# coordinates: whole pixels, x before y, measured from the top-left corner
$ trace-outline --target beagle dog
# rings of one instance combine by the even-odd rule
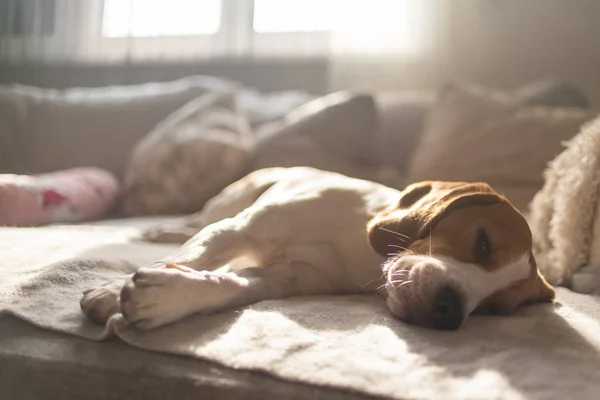
[[[143,330],[165,325],[196,313],[209,313],[270,299],[309,295],[370,293],[383,292],[389,309],[400,320],[425,327],[450,330],[459,328],[471,312],[508,314],[523,304],[553,301],[554,291],[538,271],[532,252],[532,236],[526,220],[507,200],[483,183],[420,182],[400,191],[375,183],[306,167],[261,169],[232,184],[208,202],[202,211],[186,219],[180,224],[160,227],[146,232],[146,238],[155,241],[185,242],[176,252],[154,264],[140,269],[134,274],[85,292],[81,302],[83,313],[101,324],[120,311],[128,322]]]

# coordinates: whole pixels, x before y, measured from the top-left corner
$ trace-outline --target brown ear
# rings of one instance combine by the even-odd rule
[[[397,252],[398,248],[408,248],[413,242],[426,236],[439,220],[455,208],[469,204],[493,204],[505,200],[495,193],[487,184],[475,183],[425,181],[408,186],[402,193],[398,203],[375,216],[367,225],[367,230],[369,242],[372,248],[381,255],[387,257],[389,253]]]
[[[430,194],[433,188],[430,182],[423,182],[408,186],[402,193],[400,198],[397,204],[381,212],[370,221],[367,226],[368,239],[371,246],[376,252],[383,256],[387,257],[389,253],[396,252],[398,248],[393,248],[390,246],[399,246],[402,248],[408,248],[416,236],[421,226],[417,213],[414,212],[413,208],[416,204],[421,203],[422,199]]]
[[[553,287],[546,281],[542,274],[538,270],[538,291],[536,296],[530,299],[530,302],[552,302],[555,297],[555,291]]]
[[[530,289],[530,293],[524,302],[524,304],[551,302],[555,299],[555,291],[553,287],[547,282],[542,274],[537,267],[534,256],[532,254],[530,258],[530,263],[536,271],[536,275],[533,279]]]
[[[509,287],[496,292],[481,302],[475,311],[476,313],[485,314],[508,314],[513,312],[519,307],[523,305],[538,303],[545,303],[552,302],[555,296],[555,292],[553,288],[545,279],[537,268],[533,255],[531,255],[530,260],[532,271],[532,275],[527,279],[517,282]]]

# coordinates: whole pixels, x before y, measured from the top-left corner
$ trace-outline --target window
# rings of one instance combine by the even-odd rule
[[[253,22],[254,31],[261,33],[288,32],[303,32],[330,31],[335,27],[336,21],[336,16],[341,5],[339,0],[255,0]]]
[[[9,57],[21,58],[26,57],[59,60],[69,59],[86,62],[119,62],[123,60],[190,59],[221,57],[323,57],[335,52],[339,54],[373,52],[407,55],[422,52],[424,48],[424,26],[433,0],[102,0],[86,1],[64,0],[0,0],[0,43]]]
[[[254,0],[253,29],[255,33],[253,37],[254,50],[259,53],[274,49],[281,55],[312,55],[327,54],[334,49],[339,52],[352,53],[383,53],[409,55],[418,53],[424,50],[426,39],[425,19],[431,14],[431,1],[421,0]]]
[[[132,36],[137,37],[208,35],[218,33],[221,22],[221,0],[105,0],[103,20],[103,36],[111,38]]]

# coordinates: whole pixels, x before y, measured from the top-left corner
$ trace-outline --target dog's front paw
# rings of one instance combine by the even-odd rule
[[[102,286],[84,291],[84,295],[80,302],[80,306],[85,316],[99,324],[105,324],[111,316],[119,312],[120,309],[118,299],[120,293],[125,283],[125,279],[119,279]]]
[[[206,294],[201,291],[209,281],[206,277],[209,273],[196,271],[185,267],[178,266],[169,268],[142,268],[124,285],[120,295],[120,303],[121,311],[126,320],[138,329],[147,330],[173,322],[191,314],[202,310],[202,300]]]

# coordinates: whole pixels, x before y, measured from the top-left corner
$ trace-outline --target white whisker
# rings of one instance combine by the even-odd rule
[[[372,280],[371,280],[366,283],[362,286],[361,286],[359,290],[361,290],[361,291],[367,287],[369,285],[374,282],[379,281],[375,279],[374,279]],[[382,276],[379,280],[383,279],[384,278],[383,274]]]
[[[411,272],[408,270],[402,270],[398,271],[394,271],[393,273],[389,274],[389,277],[393,277],[404,276],[408,275]]]
[[[429,232],[429,255],[431,258],[432,254],[432,230],[430,227]]]
[[[383,227],[379,227],[379,229],[398,236],[409,241],[410,241],[410,237],[408,237],[408,236]]]
[[[407,269],[401,269],[399,270],[394,271],[390,274],[393,275],[407,273],[408,273],[411,271]]]
[[[407,253],[413,255],[415,255],[415,253],[409,249],[405,247],[391,244],[387,246],[389,247],[393,247],[398,249],[402,251],[395,254],[398,255],[402,252],[403,253]]]
[[[390,281],[386,282],[389,283],[393,285],[397,283],[402,283],[406,281],[404,280],[392,280],[394,281]]]
[[[388,247],[392,247],[397,248],[403,250],[408,250],[405,247],[397,245],[391,244],[389,244]]]

